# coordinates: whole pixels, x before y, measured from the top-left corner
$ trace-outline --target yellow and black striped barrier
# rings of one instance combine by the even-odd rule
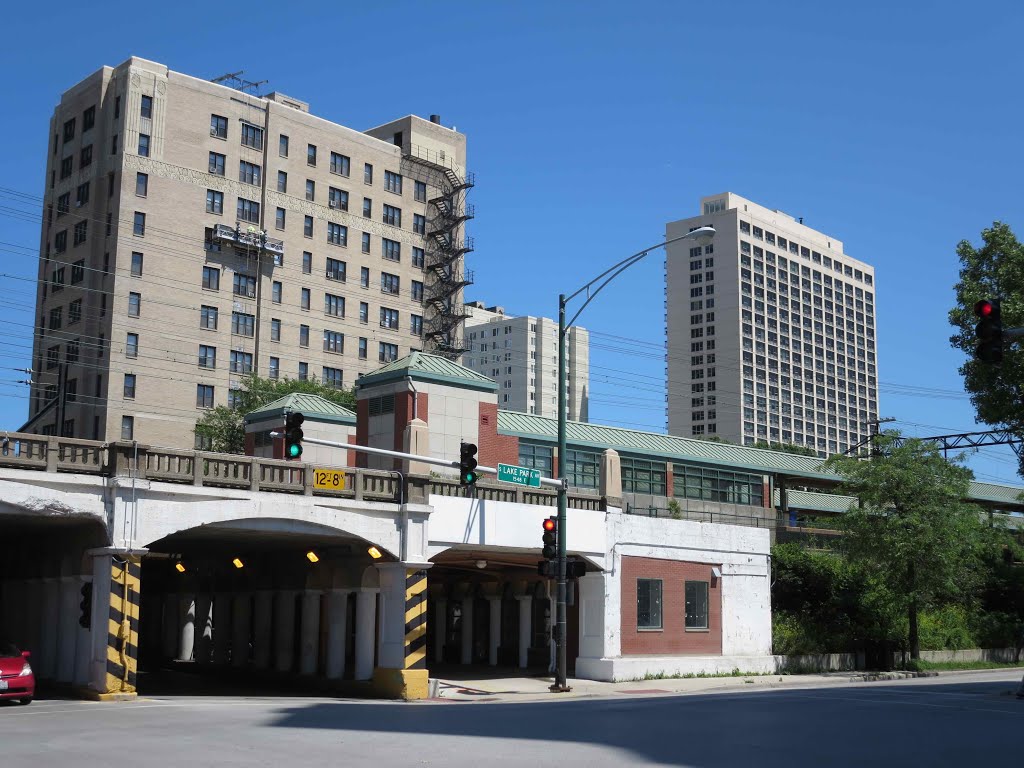
[[[404,643],[405,669],[426,669],[427,593],[427,572],[423,570],[406,570],[405,618],[405,639]]]
[[[109,603],[106,673],[106,693],[135,693],[137,684],[138,642],[141,589],[141,558],[137,555],[125,555],[124,559],[112,558]]]

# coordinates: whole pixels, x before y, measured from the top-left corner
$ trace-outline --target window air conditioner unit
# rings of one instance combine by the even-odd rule
[[[329,203],[329,207],[333,209],[335,209],[339,207],[339,202],[335,200],[330,200]]]
[[[218,136],[218,132],[215,128],[211,128],[210,131],[210,135],[216,137]]]

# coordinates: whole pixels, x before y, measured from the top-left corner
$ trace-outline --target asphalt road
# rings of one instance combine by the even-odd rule
[[[403,766],[620,766],[630,764],[758,768],[765,766],[933,766],[1016,765],[1024,743],[1024,702],[1009,694],[1018,680],[1016,673],[998,672],[893,682],[647,697],[621,694],[605,699],[521,703],[367,702],[327,699],[222,697],[143,699],[131,703],[111,704],[60,700],[38,701],[27,707],[0,705],[0,764],[6,768],[65,766],[189,766]]]

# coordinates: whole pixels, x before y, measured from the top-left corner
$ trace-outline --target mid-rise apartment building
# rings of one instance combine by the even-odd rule
[[[462,358],[463,365],[496,381],[498,385],[498,405],[501,409],[552,417],[557,417],[558,322],[548,318],[507,315],[500,306],[485,307],[482,302],[471,302],[466,305],[468,315],[465,322],[465,340],[468,350]],[[576,421],[589,421],[589,334],[585,328],[574,326],[567,333],[567,418]]]
[[[702,198],[702,215],[668,223],[666,237],[672,239],[700,226],[714,226],[716,233],[711,244],[700,246],[688,239],[669,245],[666,263],[667,389],[668,431],[679,436],[715,436],[747,445],[760,441],[811,446],[820,456],[845,451],[867,437],[878,415],[878,391],[875,306],[876,285],[873,267],[846,254],[841,241],[816,231],[781,211],[769,209],[731,193]]]
[[[360,374],[421,348],[454,358],[462,352],[464,256],[472,247],[463,230],[473,211],[464,202],[473,178],[465,171],[466,138],[433,116],[429,121],[411,115],[361,133],[312,114],[307,103],[276,93],[262,96],[172,71],[163,65],[133,57],[119,66],[102,68],[64,93],[51,119],[43,210],[29,430],[98,439],[132,439],[155,445],[193,447],[193,426],[206,409],[231,403],[246,374],[316,380],[349,388]]]

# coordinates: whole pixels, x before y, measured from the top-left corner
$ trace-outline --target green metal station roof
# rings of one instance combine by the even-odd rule
[[[302,393],[292,393],[269,403],[254,411],[248,413],[245,417],[246,423],[278,418],[283,419],[287,412],[301,412],[305,418],[313,421],[342,423],[348,425],[356,425],[356,414],[349,409],[317,395]]]
[[[823,482],[837,482],[841,479],[836,475],[821,471],[822,460],[814,457],[711,441],[694,439],[580,422],[567,422],[567,442],[573,446],[590,447],[601,449],[611,448],[621,452],[633,452],[676,460],[704,463],[740,468],[759,473],[780,474]],[[557,419],[508,411],[498,410],[498,433],[547,442],[557,441]]]
[[[410,354],[358,379],[355,385],[357,389],[400,380],[410,377],[415,380],[451,384],[466,388],[492,392],[497,391],[497,384],[491,379],[466,367],[440,356],[419,352],[411,352]]]

